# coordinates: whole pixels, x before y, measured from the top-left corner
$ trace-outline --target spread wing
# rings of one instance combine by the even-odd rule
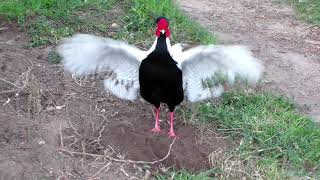
[[[218,97],[224,92],[224,88],[223,84],[225,83],[234,84],[236,76],[252,84],[257,82],[263,74],[263,66],[255,59],[250,51],[246,48],[242,46],[217,46],[209,45],[207,46],[197,46],[181,53],[181,57],[177,61],[180,65],[182,69],[184,86],[188,100],[192,102],[202,100],[211,97]]]
[[[71,73],[77,76],[89,76],[103,80],[105,88],[112,92],[115,95],[123,99],[130,100],[136,99],[138,95],[139,85],[138,72],[141,61],[147,56],[147,52],[140,50],[121,41],[112,40],[108,38],[104,38],[86,34],[78,34],[62,41],[58,46],[58,52],[62,55],[64,68]]]

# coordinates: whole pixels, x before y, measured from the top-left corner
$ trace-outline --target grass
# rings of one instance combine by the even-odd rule
[[[214,177],[218,179],[237,179],[244,177],[251,179],[268,179],[309,178],[320,179],[320,125],[308,118],[299,114],[295,103],[285,97],[277,96],[270,94],[257,92],[250,94],[239,91],[225,92],[219,102],[213,102],[199,103],[196,110],[188,106],[182,107],[181,112],[188,119],[193,116],[191,124],[214,124],[214,131],[226,137],[235,144],[233,149],[228,153],[220,155],[221,159],[215,165],[209,173],[194,174],[183,171],[172,171],[165,175],[161,175],[159,179],[169,178],[173,176],[177,179],[209,179]],[[198,113],[194,116],[194,112]]]
[[[2,16],[9,20],[17,21],[21,27],[28,31],[31,37],[29,46],[33,47],[52,44],[53,45],[57,43],[60,38],[69,36],[76,31],[103,31],[104,22],[98,21],[97,16],[103,16],[106,11],[111,8],[113,1],[101,0],[71,0],[73,1],[65,0],[18,0],[14,1],[10,0],[4,0],[0,5],[0,16]],[[97,21],[90,21],[89,18],[95,18]]]
[[[318,0],[286,0],[290,3],[293,4],[300,13],[300,17],[310,23],[316,24],[320,25],[320,1]]]
[[[307,118],[297,113],[295,104],[286,98],[263,93],[246,94],[243,92],[238,91],[234,92],[225,93],[219,103],[203,103],[199,105],[198,114],[196,119],[200,122],[204,122],[210,124],[215,124],[215,131],[229,137],[233,142],[238,142],[236,148],[224,158],[239,163],[239,167],[235,168],[247,173],[241,175],[247,176],[252,179],[260,178],[265,179],[281,179],[293,176],[303,176],[320,177],[320,125]],[[226,162],[221,162],[219,166],[215,168],[216,172],[216,176],[223,179],[226,175],[225,172]]]
[[[154,179],[159,180],[165,180],[169,179],[174,180],[209,180],[214,178],[212,177],[210,177],[211,171],[204,172],[197,174],[193,174],[187,171],[183,170],[180,171],[172,172],[167,173],[169,174],[163,175],[158,176]]]

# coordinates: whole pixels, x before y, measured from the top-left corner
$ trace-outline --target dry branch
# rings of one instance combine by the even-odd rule
[[[95,179],[103,170],[107,168],[107,172],[109,169],[110,164],[111,166],[111,162],[110,162],[105,165],[100,169],[93,175],[88,179],[92,180],[90,179]]]
[[[138,161],[127,159],[121,159],[112,157],[109,155],[103,155],[95,154],[84,152],[78,152],[65,149],[61,148],[59,151],[69,153],[71,155],[79,155],[84,156],[82,157],[88,156],[96,158],[104,158],[108,159],[112,161],[119,162],[127,163],[140,164],[150,164],[152,165],[161,162],[165,160],[170,156],[173,144],[175,143],[176,138],[174,138],[169,147],[169,149],[167,153],[163,158],[153,161]]]

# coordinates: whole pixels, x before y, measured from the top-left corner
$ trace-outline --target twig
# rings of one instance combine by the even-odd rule
[[[64,146],[62,132],[62,126],[60,122],[59,134],[60,132],[60,140],[61,146],[63,149]]]
[[[16,111],[14,107],[9,103],[7,103],[3,104],[9,106],[12,110],[13,111],[19,116],[23,117],[25,115],[23,115]]]
[[[100,169],[98,170],[100,171],[98,171],[93,175],[90,177],[88,178],[91,179],[95,179],[96,177],[97,176],[105,169],[107,168],[107,172],[109,169],[110,164],[111,166],[111,162],[108,163]]]
[[[119,154],[116,152],[112,146],[108,145],[110,149],[111,149],[114,154],[116,154],[116,156],[120,159],[122,159],[121,156],[120,152]]]
[[[67,108],[68,119],[68,123],[73,130],[75,134],[79,136],[80,137],[82,136],[78,133],[76,128],[72,125],[69,112],[69,109]]]
[[[20,90],[17,89],[13,89],[11,90],[1,91],[0,94],[6,94],[15,93],[15,92]]]
[[[83,163],[85,158],[84,152],[85,154],[86,150],[84,143],[84,139],[83,141],[82,139],[81,144],[83,152],[83,157],[81,158],[82,166],[83,168],[84,165]]]
[[[78,139],[74,137],[74,142],[71,143],[67,146],[72,147],[73,145],[78,146],[75,144],[81,140],[82,139]]]
[[[3,105],[4,106],[10,102],[11,100],[9,97],[7,100]]]
[[[316,26],[317,25],[308,25],[310,26],[303,27],[302,30],[308,29]]]
[[[130,177],[128,173],[124,170],[123,163],[120,167],[120,171],[124,173],[127,177]]]
[[[100,147],[100,148],[103,147],[100,143],[102,135],[103,130],[104,132],[105,126],[102,126],[101,131],[100,129],[98,139],[95,140],[89,143],[89,145],[91,145],[96,142]]]
[[[72,151],[65,149],[60,149],[60,151],[68,153],[71,155],[77,155],[88,156],[102,158],[106,158],[113,161],[118,162],[130,163],[139,164],[150,164],[152,165],[161,162],[165,160],[170,156],[173,144],[174,144],[176,139],[175,137],[169,147],[169,149],[167,153],[163,158],[153,161],[138,161],[127,159],[129,160],[115,158],[111,157],[108,155],[103,155],[88,153],[84,152],[80,152]]]
[[[0,80],[8,84],[14,86],[12,87],[16,87],[16,84],[9,81],[5,79],[1,78],[0,79]]]
[[[98,130],[102,124],[107,121],[107,117],[103,115],[99,114],[97,115],[104,118],[104,119],[97,127]]]
[[[10,85],[13,86],[13,89],[0,92],[0,94],[12,93],[18,91],[18,93],[26,88],[27,88],[28,84],[30,80],[30,77],[29,77],[32,70],[32,67],[30,67],[26,70],[28,71],[23,72],[19,77],[15,83],[12,82],[2,78],[0,78],[0,81],[5,82],[5,83]],[[22,83],[22,85],[20,86],[17,85],[20,84]]]

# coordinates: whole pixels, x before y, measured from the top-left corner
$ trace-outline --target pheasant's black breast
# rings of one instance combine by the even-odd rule
[[[154,51],[149,54],[141,63],[139,70],[140,93],[143,98],[150,103],[154,104],[158,108],[160,105],[160,103],[165,103],[169,106],[169,110],[173,111],[176,106],[182,102],[183,98],[182,75],[182,71],[177,67],[177,63],[173,60],[168,51],[166,47],[165,41],[165,37],[160,36],[158,39],[157,45]]]

